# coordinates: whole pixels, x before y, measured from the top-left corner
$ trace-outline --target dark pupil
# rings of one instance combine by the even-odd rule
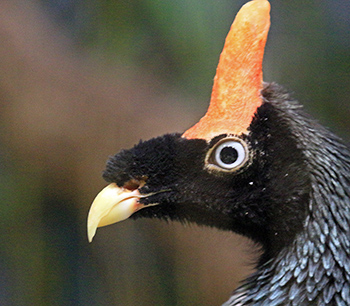
[[[238,157],[238,153],[236,149],[232,147],[225,147],[221,150],[220,154],[220,158],[222,162],[226,164],[230,164],[234,163],[237,159]]]

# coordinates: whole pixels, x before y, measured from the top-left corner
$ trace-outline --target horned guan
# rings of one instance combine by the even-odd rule
[[[139,143],[129,150],[124,150],[109,159],[103,177],[110,184],[98,194],[90,209],[88,220],[88,235],[91,242],[97,228],[123,220],[130,217],[135,219],[143,217],[191,222],[241,234],[261,244],[263,251],[254,273],[238,288],[224,305],[350,305],[350,151],[340,139],[307,115],[299,104],[281,87],[274,83],[264,83],[262,79],[262,63],[265,44],[270,23],[270,6],[268,0],[254,0],[245,4],[238,13],[227,37],[219,62],[214,82],[210,105],[206,114],[197,124],[182,134],[168,134]]]

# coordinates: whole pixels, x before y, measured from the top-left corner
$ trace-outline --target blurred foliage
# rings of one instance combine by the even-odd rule
[[[88,246],[85,230],[86,214],[93,195],[104,184],[99,176],[106,156],[138,140],[171,131],[182,131],[203,114],[208,104],[215,69],[225,37],[236,12],[245,1],[185,0],[178,1],[94,0],[16,0],[0,4],[0,31],[3,43],[0,52],[1,149],[0,191],[1,196],[0,233],[0,263],[2,271],[0,286],[0,305],[212,305],[221,303],[247,271],[242,265],[253,259],[241,259],[242,253],[235,250],[237,238],[196,228],[190,229],[149,221],[128,222],[102,230],[101,239]],[[318,118],[346,137],[349,129],[350,43],[348,0],[294,1],[272,1],[272,25],[265,56],[264,77],[266,81],[276,81],[294,92],[296,97]],[[247,248],[245,242],[239,249]]]
[[[232,19],[232,13],[239,5],[230,1],[222,1],[219,6],[215,0],[201,1],[197,0],[191,1],[154,1],[150,0],[140,1],[99,1],[96,12],[89,24],[89,43],[99,56],[107,54],[107,60],[117,60],[130,65],[140,65],[165,79],[177,87],[180,85],[183,89],[195,92],[202,98],[207,98],[219,53],[226,34],[221,29],[228,28]],[[203,92],[203,84],[208,83],[208,91]]]

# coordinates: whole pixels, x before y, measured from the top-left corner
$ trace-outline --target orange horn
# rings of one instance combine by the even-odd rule
[[[218,135],[223,134],[232,134],[239,135],[246,132],[258,107],[262,104],[261,90],[262,88],[262,64],[265,45],[270,25],[270,3],[266,0],[254,0],[245,4],[238,13],[227,36],[223,50],[221,54],[214,81],[210,104],[206,115],[195,125],[184,133],[183,136],[189,139],[194,138],[200,138],[209,140]]]

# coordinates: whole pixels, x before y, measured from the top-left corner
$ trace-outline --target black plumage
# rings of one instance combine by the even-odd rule
[[[166,135],[143,142],[131,149],[123,151],[110,159],[104,174],[105,179],[120,186],[127,186],[130,181],[136,182],[146,180],[146,184],[140,190],[141,194],[157,193],[139,200],[144,204],[159,203],[159,205],[140,210],[133,214],[133,218],[152,217],[191,222],[236,232],[247,236],[261,244],[264,251],[255,273],[236,291],[227,305],[350,305],[350,153],[342,141],[304,113],[300,105],[291,99],[283,89],[275,84],[266,84],[263,91],[264,103],[259,107],[250,127],[250,133],[243,138],[250,150],[250,162],[237,172],[229,174],[206,170],[204,166],[206,153],[221,139],[228,135],[221,135],[208,144],[203,140],[182,138],[180,134]]]

